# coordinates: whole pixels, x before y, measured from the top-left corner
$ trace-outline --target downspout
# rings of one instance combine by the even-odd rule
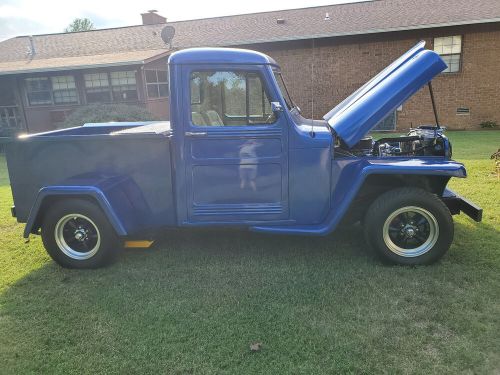
[[[314,74],[315,44],[315,39],[313,38],[311,39],[312,43],[312,48],[311,75],[311,129],[310,134],[311,138],[315,138],[314,125]]]
[[[34,41],[33,36],[30,36],[28,37],[30,45],[29,47],[30,49],[28,53],[29,59],[30,61],[33,60],[33,59],[36,54],[35,44]]]

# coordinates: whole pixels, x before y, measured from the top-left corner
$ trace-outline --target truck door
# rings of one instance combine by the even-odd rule
[[[282,113],[272,113],[271,102],[278,101],[276,90],[267,82],[272,82],[271,73],[265,66],[212,67],[183,66],[183,76],[187,81],[182,85],[188,89],[182,94],[189,106],[184,115],[184,143],[186,192],[188,221],[192,223],[202,222],[243,223],[278,221],[288,218],[288,132],[286,116]]]

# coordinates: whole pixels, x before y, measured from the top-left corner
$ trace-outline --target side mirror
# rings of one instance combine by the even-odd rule
[[[271,108],[273,113],[278,114],[282,112],[283,112],[283,106],[278,102],[271,102]]]

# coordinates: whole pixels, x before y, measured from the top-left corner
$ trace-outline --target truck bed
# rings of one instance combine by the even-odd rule
[[[78,127],[22,136],[12,140],[6,146],[6,156],[14,201],[16,218],[20,222],[26,222],[31,209],[40,189],[49,186],[65,186],[77,183],[91,185],[107,178],[126,182],[122,189],[133,189],[137,195],[136,199],[144,203],[140,209],[141,217],[136,218],[135,229],[139,228],[141,222],[150,226],[153,221],[155,226],[170,225],[174,223],[174,209],[170,144],[171,130],[169,122],[144,122],[142,123],[122,123],[88,124]],[[138,204],[126,198],[131,195],[129,191],[125,194],[115,194],[113,198],[118,206]]]

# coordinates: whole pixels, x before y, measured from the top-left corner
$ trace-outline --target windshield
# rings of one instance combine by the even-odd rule
[[[274,71],[274,74],[279,87],[283,97],[289,110],[290,110],[295,106],[291,98],[284,81],[282,75],[279,71]]]

